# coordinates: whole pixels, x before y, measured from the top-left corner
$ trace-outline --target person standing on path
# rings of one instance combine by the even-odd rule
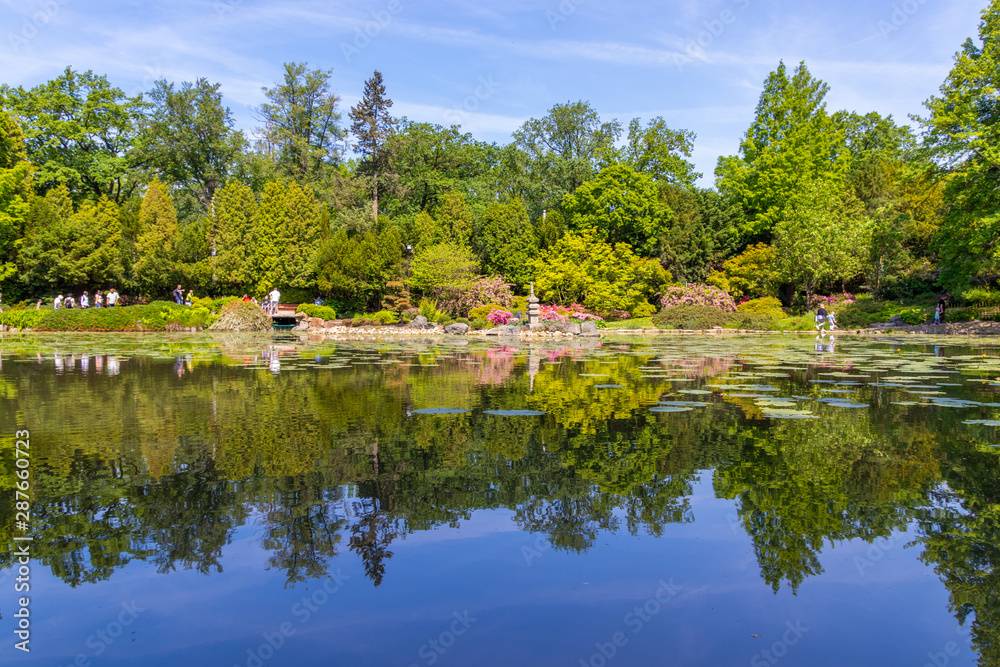
[[[62,308],[64,299],[63,294],[59,293],[53,302],[54,309],[58,309]]]
[[[280,296],[279,290],[275,286],[269,295],[270,303],[270,314],[275,315],[277,312]]]
[[[118,303],[119,296],[114,287],[109,292],[107,296],[107,307],[114,307]]]
[[[176,288],[172,293],[173,296],[177,305],[183,305],[184,299],[184,293],[181,285],[179,283]]]
[[[80,308],[85,309],[89,308],[89,299],[88,292],[84,291],[81,296],[80,301]]]

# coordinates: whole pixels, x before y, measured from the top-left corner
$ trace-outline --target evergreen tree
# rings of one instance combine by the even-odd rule
[[[174,280],[176,273],[174,250],[178,232],[177,216],[168,189],[157,178],[148,185],[139,213],[139,224],[141,231],[136,244],[137,260],[133,268],[136,282],[145,293],[151,295],[165,290]]]
[[[320,236],[319,215],[318,205],[311,189],[304,189],[294,182],[290,182],[287,187],[285,204],[286,214],[283,243],[284,247],[282,262],[285,273],[283,284],[288,287],[306,289],[313,287],[315,281],[314,272],[314,261]]]
[[[249,187],[236,181],[232,181],[216,191],[212,206],[212,214],[209,229],[209,240],[212,250],[212,273],[214,281],[223,291],[244,292],[252,289],[253,281],[251,249],[252,231],[257,215],[257,204],[255,196]]]
[[[515,285],[524,286],[530,281],[531,275],[529,262],[538,255],[537,241],[524,204],[519,200],[512,200],[504,203],[495,202],[486,209],[482,222],[474,238],[477,252],[480,258],[483,272],[488,275],[499,274]]]
[[[266,184],[262,193],[251,231],[251,243],[248,249],[255,291],[259,294],[264,294],[277,286],[283,286],[285,275],[282,263],[283,262],[285,225],[287,221],[286,198],[286,187],[279,182],[273,181]]]
[[[23,233],[25,220],[31,208],[33,166],[25,160],[27,153],[20,128],[8,114],[0,109],[0,284],[16,272],[15,253],[19,238]]]
[[[444,194],[440,205],[434,214],[435,221],[439,226],[445,240],[463,247],[468,247],[472,233],[473,221],[472,214],[466,202],[465,196],[454,192]]]
[[[376,70],[371,78],[366,81],[364,95],[360,103],[351,109],[349,116],[352,121],[351,131],[358,140],[357,149],[364,157],[361,167],[362,172],[371,174],[372,182],[372,218],[378,218],[378,177],[388,169],[390,156],[387,145],[394,131],[395,121],[387,111],[392,107],[393,101],[385,96],[385,88],[381,73]]]

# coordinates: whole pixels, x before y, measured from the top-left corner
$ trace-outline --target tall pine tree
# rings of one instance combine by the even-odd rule
[[[213,252],[212,269],[214,282],[225,291],[244,292],[252,288],[252,268],[248,254],[250,248],[252,228],[257,214],[257,205],[255,195],[248,186],[240,182],[232,181],[216,191],[212,207],[211,223],[209,229],[209,241]]]
[[[360,103],[351,109],[349,116],[352,121],[351,130],[358,140],[357,148],[364,157],[361,167],[363,171],[371,174],[373,198],[372,213],[373,219],[378,217],[378,173],[385,173],[389,165],[389,152],[386,148],[389,140],[393,134],[396,122],[388,112],[394,102],[385,96],[385,88],[381,73],[376,70],[371,78],[366,81],[364,95]]]
[[[146,294],[154,294],[164,290],[172,283],[176,273],[174,259],[174,248],[178,231],[177,216],[168,189],[158,179],[154,179],[147,188],[139,213],[139,226],[141,231],[136,244],[137,260],[133,267],[135,281]]]

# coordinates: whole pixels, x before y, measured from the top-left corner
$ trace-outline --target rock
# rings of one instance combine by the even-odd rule
[[[485,331],[485,335],[492,336],[514,336],[518,334],[514,326],[507,325],[503,325]]]
[[[20,330],[16,327],[9,327],[8,330],[11,333],[18,333],[19,331]]]
[[[8,326],[6,325],[0,325],[0,332],[4,332],[8,331]]]
[[[324,325],[324,320],[321,318],[308,318],[308,325],[311,327],[322,328]]]
[[[595,322],[591,321],[585,321],[580,324],[580,334],[586,336],[599,336],[598,330]]]
[[[893,325],[900,325],[904,324],[903,320],[901,315],[897,315],[892,317],[888,320],[888,324]]]
[[[304,320],[300,320],[294,329],[298,331],[304,331],[308,330],[309,326],[308,321]]]
[[[434,324],[428,321],[426,317],[421,315],[417,315],[410,323],[408,327],[416,329],[432,329],[434,326]]]
[[[465,335],[469,329],[469,325],[462,323],[454,323],[456,324],[451,324],[444,327],[444,334],[461,335]]]
[[[329,329],[333,328],[338,326],[338,322],[335,320],[324,321],[324,328]]]

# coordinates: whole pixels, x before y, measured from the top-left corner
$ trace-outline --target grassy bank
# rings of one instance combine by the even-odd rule
[[[39,331],[169,331],[195,327],[206,329],[216,318],[208,308],[180,306],[170,302],[155,301],[151,304],[110,308],[72,309],[11,310],[0,313],[0,324],[21,330],[28,329]]]

